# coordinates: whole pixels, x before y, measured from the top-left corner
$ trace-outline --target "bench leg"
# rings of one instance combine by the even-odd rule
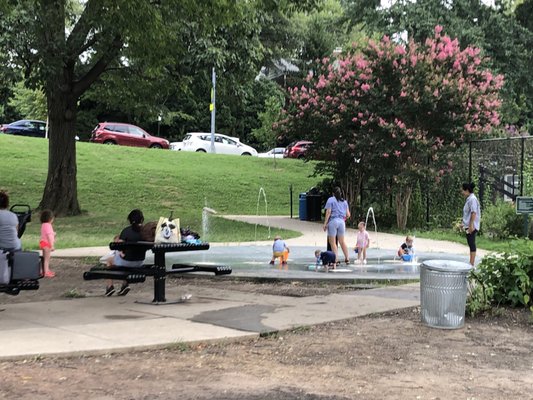
[[[156,274],[154,276],[154,296],[153,303],[161,303],[166,302],[165,294],[166,276],[166,269],[165,252],[154,252],[154,262],[156,270]]]
[[[153,303],[157,303],[166,302],[165,293],[166,278],[165,274],[160,276],[154,276],[154,296]]]

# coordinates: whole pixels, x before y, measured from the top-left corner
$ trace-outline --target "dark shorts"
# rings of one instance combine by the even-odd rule
[[[473,232],[469,234],[469,233],[466,234],[467,242],[470,249],[470,252],[476,252],[477,248],[476,247],[476,235],[478,231],[476,230],[473,231]]]

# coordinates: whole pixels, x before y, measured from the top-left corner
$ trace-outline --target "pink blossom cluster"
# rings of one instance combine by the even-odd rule
[[[354,156],[361,156],[361,144],[364,144],[369,160],[374,154],[400,172],[420,169],[428,157],[436,161],[442,161],[438,154],[454,150],[461,142],[488,134],[500,121],[498,111],[501,105],[499,91],[503,84],[503,76],[494,74],[482,67],[483,63],[479,49],[472,47],[461,49],[457,40],[444,35],[442,26],[435,26],[435,36],[421,44],[411,41],[405,46],[394,43],[386,36],[379,42],[370,40],[364,48],[353,47],[351,51],[343,57],[335,59],[323,58],[307,78],[305,86],[289,89],[289,104],[286,110],[286,118],[279,124],[286,130],[298,130],[315,131],[325,143],[331,144],[331,151],[351,151]],[[453,166],[446,164],[434,172],[441,177],[441,171],[449,171]]]

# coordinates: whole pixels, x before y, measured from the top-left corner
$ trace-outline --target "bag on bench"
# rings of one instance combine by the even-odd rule
[[[33,280],[40,279],[42,276],[41,260],[39,252],[31,251],[16,251],[11,254],[11,268],[12,272],[11,276],[11,280]]]
[[[8,261],[8,252],[4,251],[5,250],[0,250],[0,284],[8,284],[10,281],[10,269]]]

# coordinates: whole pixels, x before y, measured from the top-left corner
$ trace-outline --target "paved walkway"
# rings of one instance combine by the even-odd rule
[[[299,237],[286,240],[288,246],[310,246],[321,248],[326,247],[326,235],[322,228],[322,223],[318,222],[300,221],[299,219],[286,216],[245,216],[227,215],[223,218],[260,225],[270,226],[273,231],[277,228],[292,230],[303,233]],[[440,252],[468,256],[469,250],[466,244],[462,244],[439,240],[415,238],[415,247],[418,252]],[[370,229],[369,233],[371,238],[371,249],[397,250],[404,240],[406,236],[379,232],[375,232]],[[98,257],[106,254],[109,250],[107,246],[93,247],[55,250],[54,257]],[[213,247],[223,246],[256,245],[272,245],[272,241],[259,241],[255,242],[242,242],[212,243]],[[348,228],[346,237],[351,248],[355,241],[356,230]],[[478,255],[483,256],[487,253],[479,249]]]
[[[191,300],[180,304],[153,305],[141,302],[149,300],[134,292],[125,297],[92,297],[54,301],[0,305],[0,344],[0,358],[25,358],[38,355],[63,355],[97,353],[154,347],[176,343],[228,339],[258,335],[262,333],[294,328],[418,305],[419,301],[419,287],[417,283],[366,290],[357,290],[323,296],[315,296],[300,298],[284,296],[265,295],[207,288],[197,288]],[[324,233],[320,224],[282,217],[268,217],[269,226],[295,230],[304,233],[301,237],[288,240],[289,246],[302,246],[325,247]],[[422,251],[446,251],[467,257],[468,253],[466,246],[439,241],[416,239],[417,248]],[[57,250],[53,256],[60,257],[102,256],[108,251],[107,247]],[[395,250],[402,241],[402,236],[379,233],[372,234],[372,244],[384,249]],[[265,217],[241,217],[233,216],[228,218],[254,223],[266,223]],[[254,243],[256,245],[272,245],[270,241]],[[318,279],[326,274],[314,273]],[[213,246],[224,246],[233,245],[228,243]],[[354,232],[350,230],[349,235],[355,236]],[[169,300],[172,294],[166,293]]]

